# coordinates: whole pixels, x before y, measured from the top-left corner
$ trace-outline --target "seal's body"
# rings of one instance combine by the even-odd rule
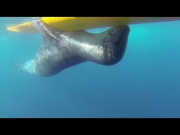
[[[83,31],[70,31],[60,32],[58,35],[55,30],[46,25],[44,22],[39,19],[33,21],[33,25],[39,30],[42,36],[44,44],[40,48],[36,55],[34,60],[29,61],[24,64],[22,70],[36,75],[43,76],[50,76],[54,75],[67,68],[81,63],[87,61],[89,61],[104,65],[112,65],[118,63],[122,58],[125,52],[127,44],[128,37],[130,30],[129,26],[125,26],[113,27],[106,31],[99,34],[93,34]]]

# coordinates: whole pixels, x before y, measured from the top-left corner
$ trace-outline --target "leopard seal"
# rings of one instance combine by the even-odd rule
[[[57,31],[51,28],[46,24],[39,18],[32,21],[33,25],[38,29],[43,39],[43,45],[40,47],[33,60],[26,61],[23,66],[15,63],[11,64],[18,67],[19,71],[24,71],[36,75],[46,77],[52,76],[67,68],[71,67],[84,62],[89,61],[103,65],[113,65],[119,62],[123,57],[126,50],[130,29],[128,25],[119,26],[113,27],[103,32],[98,34],[94,34],[83,31],[59,31],[57,34]]]

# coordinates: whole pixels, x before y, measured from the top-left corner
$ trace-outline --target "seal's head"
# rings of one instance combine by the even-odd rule
[[[104,61],[106,65],[111,65],[115,64],[121,60],[125,52],[127,45],[128,37],[130,30],[129,26],[125,25],[123,26],[121,26],[113,27],[107,31],[106,32],[105,38],[103,39],[103,43],[104,53],[105,61]]]

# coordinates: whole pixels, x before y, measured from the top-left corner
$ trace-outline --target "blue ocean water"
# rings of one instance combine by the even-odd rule
[[[180,117],[180,43],[180,21],[176,21],[155,23],[130,25],[131,31],[129,37],[127,49],[122,61],[113,66],[104,66],[89,62],[84,63],[67,69],[52,77],[47,78],[31,75],[27,73],[17,71],[14,67],[10,65],[10,62],[22,63],[21,59],[29,60],[34,58],[35,54],[42,43],[42,37],[38,34],[29,34],[15,33],[6,31],[6,24],[21,21],[28,20],[29,18],[1,18],[0,19],[0,117],[3,118],[175,118]],[[89,30],[87,31],[97,33],[107,28],[103,29],[98,29]]]

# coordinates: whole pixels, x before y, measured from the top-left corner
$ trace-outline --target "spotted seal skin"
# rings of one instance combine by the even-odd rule
[[[57,34],[57,32],[48,26],[40,19],[35,19],[37,20],[32,21],[33,25],[39,30],[42,36],[43,40],[43,44],[38,51],[34,59],[27,62],[23,65],[21,70],[25,71],[29,73],[45,77],[52,76],[56,74],[65,69],[81,63],[87,61],[89,61],[104,65],[113,65],[119,62],[122,58],[125,52],[127,44],[129,34],[130,30],[129,26],[125,25],[111,28],[106,31],[99,34],[93,34],[83,31],[63,31]]]

